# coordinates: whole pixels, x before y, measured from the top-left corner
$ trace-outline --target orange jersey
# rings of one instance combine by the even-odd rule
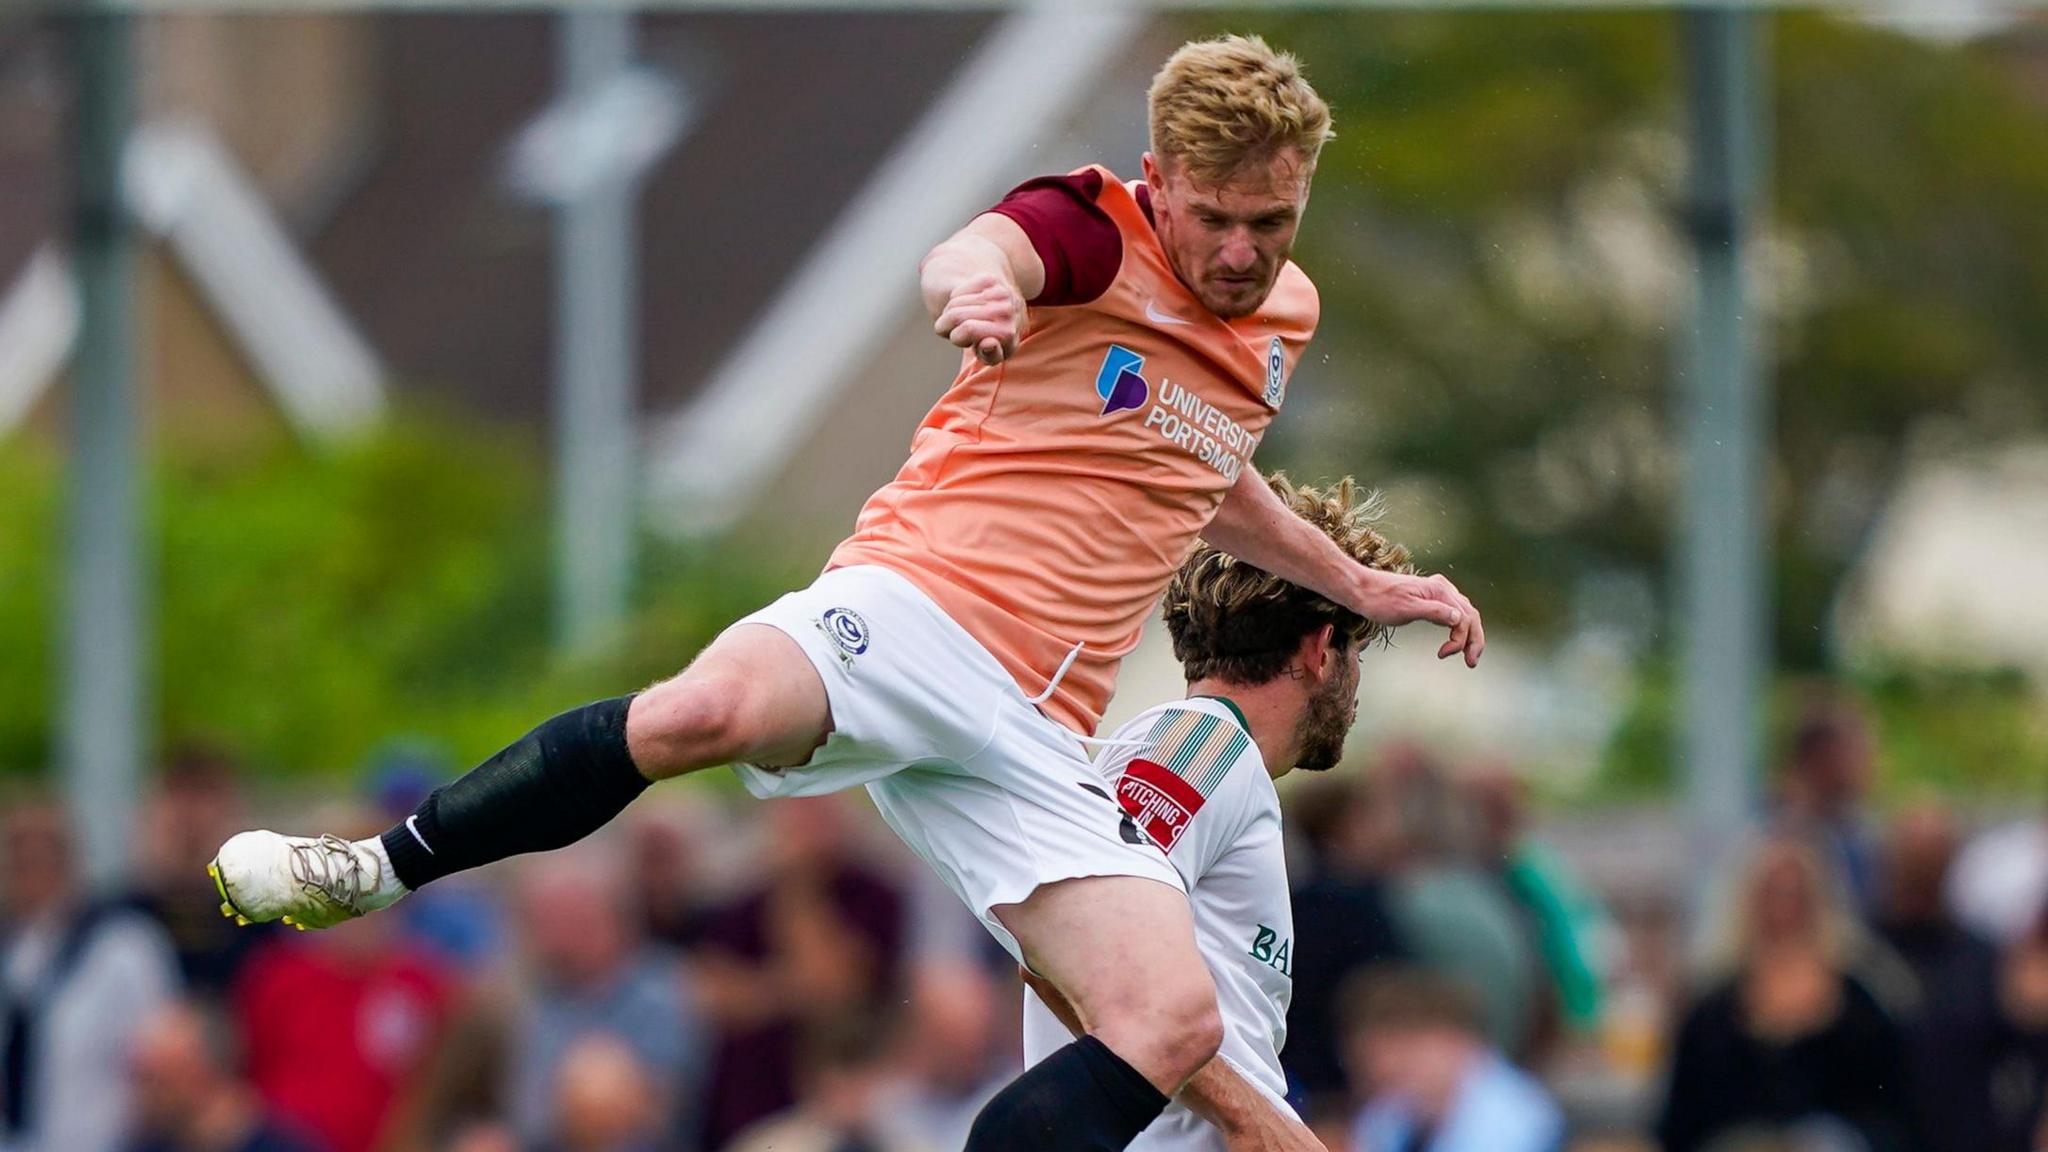
[[[1285,396],[1286,381],[1316,326],[1319,300],[1307,276],[1289,261],[1258,312],[1229,322],[1211,315],[1175,276],[1141,201],[1142,184],[1124,185],[1104,168],[1076,172],[1121,239],[1121,258],[1105,291],[1083,305],[1029,307],[1025,332],[1013,357],[991,367],[964,353],[960,374],[917,429],[902,471],[863,506],[854,533],[835,550],[828,567],[880,564],[909,578],[1001,662],[1028,696],[1042,696],[1046,714],[1083,733],[1093,732],[1113,692],[1117,666],[1135,644],[1157,598],[1238,477]]]

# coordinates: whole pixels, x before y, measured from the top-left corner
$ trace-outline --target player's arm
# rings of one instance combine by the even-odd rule
[[[1323,1144],[1299,1119],[1260,1092],[1220,1055],[1211,1058],[1182,1089],[1177,1098],[1223,1134],[1228,1152],[1325,1152]]]
[[[1442,574],[1422,576],[1380,571],[1359,565],[1322,532],[1293,514],[1255,468],[1244,468],[1202,535],[1209,544],[1261,569],[1334,600],[1371,620],[1391,626],[1422,620],[1449,627],[1451,635],[1439,649],[1440,658],[1463,652],[1467,666],[1476,666],[1486,644],[1480,615],[1470,601]]]
[[[1177,1098],[1223,1134],[1228,1152],[1325,1152],[1322,1143],[1295,1117],[1281,1109],[1249,1083],[1221,1056],[1213,1057],[1179,1092]],[[1077,1038],[1086,1032],[1074,1008],[1054,986],[1027,969],[1019,969],[1024,980],[1059,1021]]]
[[[996,364],[1014,352],[1025,322],[1027,301],[1038,296],[1045,285],[1045,267],[1022,226],[1008,217],[994,212],[982,214],[928,253],[919,266],[922,301],[934,319],[934,332],[959,347],[974,350],[983,363]]]

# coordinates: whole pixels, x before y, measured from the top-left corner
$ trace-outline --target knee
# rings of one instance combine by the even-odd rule
[[[1205,986],[1199,999],[1191,998],[1177,1011],[1167,1039],[1169,1050],[1167,1054],[1174,1071],[1182,1081],[1192,1076],[1217,1055],[1224,1037],[1224,1026],[1213,988]]]
[[[1095,1034],[1111,1049],[1157,1085],[1170,1085],[1174,1090],[1203,1067],[1219,1051],[1224,1031],[1213,985],[1204,971],[1199,978],[1149,986],[1143,996],[1128,998],[1096,1018]]]
[[[629,745],[637,767],[647,776],[658,780],[743,758],[748,746],[744,685],[721,675],[695,676],[685,674],[653,686],[636,697],[628,719]]]

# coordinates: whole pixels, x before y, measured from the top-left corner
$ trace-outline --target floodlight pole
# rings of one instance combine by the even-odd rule
[[[558,651],[587,654],[616,638],[626,616],[634,561],[637,506],[635,481],[634,382],[637,371],[635,180],[621,172],[580,189],[559,206],[555,248],[557,293],[555,340],[557,427],[557,602],[554,628]],[[632,54],[633,13],[609,9],[563,12],[560,21],[560,91],[567,101],[587,99],[625,74]]]
[[[1686,9],[1681,14],[1691,122],[1691,201],[1688,224],[1696,261],[1694,313],[1683,351],[1681,379],[1685,474],[1681,547],[1683,749],[1695,878],[1714,877],[1752,818],[1761,730],[1761,692],[1766,664],[1764,534],[1761,499],[1768,378],[1764,371],[1766,326],[1754,300],[1746,299],[1744,277],[1764,190],[1764,68],[1760,40],[1768,14],[1727,7]]]
[[[64,20],[73,70],[75,131],[71,239],[80,295],[80,322],[68,416],[71,446],[66,522],[70,565],[63,612],[61,734],[58,741],[63,783],[86,881],[99,889],[115,886],[126,877],[142,756],[144,697],[142,664],[148,641],[140,578],[135,265],[121,176],[133,105],[132,15],[104,9],[85,9]]]

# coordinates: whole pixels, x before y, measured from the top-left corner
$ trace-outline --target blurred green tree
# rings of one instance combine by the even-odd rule
[[[1290,399],[1302,411],[1276,425],[1269,460],[1309,474],[1351,470],[1394,489],[1396,518],[1430,564],[1451,571],[1502,623],[1554,633],[1570,625],[1575,580],[1618,570],[1663,583],[1677,465],[1670,442],[1672,350],[1687,321],[1688,258],[1680,231],[1685,169],[1677,22],[1668,12],[1257,14],[1212,25],[1256,29],[1300,54],[1337,113],[1338,137],[1325,152],[1299,254],[1324,292],[1323,334]],[[1751,281],[1772,322],[1774,440],[1769,459],[1776,654],[1795,670],[1824,664],[1826,610],[1884,496],[1915,449],[1961,450],[2041,434],[2048,412],[2040,369],[2048,341],[2048,110],[2027,69],[2040,70],[2038,41],[2019,33],[1969,44],[1939,43],[1832,16],[1793,12],[1771,18],[1772,215]]]
[[[156,661],[151,673],[161,742],[199,740],[239,752],[265,773],[343,775],[395,736],[424,740],[466,761],[481,758],[552,711],[672,674],[721,627],[792,583],[769,547],[735,546],[709,556],[653,542],[629,634],[605,657],[583,662],[560,661],[548,650],[551,526],[542,455],[530,434],[409,412],[352,443],[327,448],[282,441],[235,454],[168,446],[155,465],[150,525]],[[0,770],[36,772],[50,763],[54,680],[55,573],[62,559],[55,516],[61,475],[51,454],[19,441],[0,451],[0,541]]]

